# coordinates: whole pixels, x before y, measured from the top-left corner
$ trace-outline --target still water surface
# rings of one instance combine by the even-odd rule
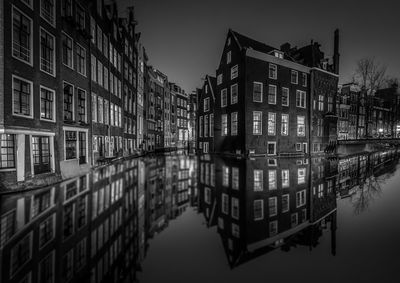
[[[400,186],[399,153],[394,150],[326,159],[322,158],[300,159],[242,159],[212,156],[162,155],[119,162],[99,169],[90,174],[54,186],[17,194],[1,195],[0,216],[0,282],[258,282],[400,282],[400,222]]]

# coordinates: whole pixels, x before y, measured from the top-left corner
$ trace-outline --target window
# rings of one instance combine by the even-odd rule
[[[98,60],[97,65],[97,83],[101,86],[103,86],[103,64],[99,61],[101,60]]]
[[[301,151],[302,149],[302,144],[300,143],[296,143],[296,151]]]
[[[85,28],[85,11],[80,5],[76,4],[76,21],[78,28],[79,29],[84,30]]]
[[[209,131],[210,133],[210,137],[213,137],[214,135],[214,114],[210,114],[210,122],[209,127],[210,127]]]
[[[55,37],[43,29],[41,29],[40,36],[40,70],[52,75],[55,75]]]
[[[203,135],[203,116],[200,116],[199,119],[199,137],[202,137]]]
[[[262,112],[258,111],[253,111],[253,135],[261,135],[262,133]]]
[[[235,238],[239,238],[240,236],[240,229],[238,225],[234,223],[232,223],[232,236],[237,237]]]
[[[276,170],[269,170],[268,173],[268,178],[269,190],[273,190],[277,189],[277,174]]]
[[[289,129],[289,115],[287,114],[282,114],[281,119],[281,135],[286,136],[288,135]]]
[[[85,123],[86,121],[86,92],[83,90],[79,88],[77,89],[78,107],[78,122],[82,122]]]
[[[54,269],[54,251],[53,251],[39,263],[39,278],[38,282],[54,282],[54,276],[55,278]]]
[[[54,238],[55,234],[55,214],[53,214],[42,222],[39,227],[39,247],[41,248]]]
[[[238,112],[234,112],[232,113],[231,114],[231,134],[232,136],[236,136],[238,133]]]
[[[97,113],[98,111],[97,118],[97,122],[99,123],[103,123],[103,113],[104,115],[103,106],[103,99],[99,94],[97,98],[98,99],[97,104],[98,102],[97,107]]]
[[[269,207],[269,217],[272,217],[277,215],[277,197],[271,197],[268,199]]]
[[[221,206],[222,213],[227,214],[229,213],[229,198],[227,194],[223,193],[222,192],[222,196],[221,200],[222,204],[221,203],[222,208]]]
[[[96,65],[97,61],[95,56],[92,53],[91,58],[91,77],[92,81],[96,82],[97,80],[97,69]]]
[[[227,105],[227,90],[226,88],[222,90],[221,91],[221,107],[226,107]]]
[[[276,142],[268,142],[267,147],[267,154],[270,155],[276,155]]]
[[[86,147],[87,139],[87,133],[85,132],[78,132],[79,138],[79,164],[84,164],[88,161],[86,159],[87,153]]]
[[[294,84],[298,84],[298,72],[293,70],[291,70],[291,83]]]
[[[73,113],[74,111],[73,100],[74,102],[73,95],[73,85],[66,83],[63,84],[64,100],[64,121],[73,121],[74,117]]]
[[[232,197],[231,202],[232,200],[231,205],[231,215],[233,219],[239,219],[239,200],[236,198]]]
[[[254,183],[254,191],[262,191],[263,189],[263,170],[255,170],[253,171]]]
[[[298,184],[304,184],[305,182],[305,180],[306,168],[298,168]]]
[[[225,187],[229,187],[229,167],[225,166],[222,166],[222,185]]]
[[[295,213],[291,214],[291,226],[292,228],[298,225],[298,213]]]
[[[104,72],[103,70],[104,78],[104,88],[107,90],[109,90],[109,72],[107,67],[105,65],[104,67]]]
[[[307,74],[306,73],[302,73],[302,86],[307,87]]]
[[[76,59],[75,57],[76,65],[76,71],[84,76],[86,76],[86,51],[83,47],[78,44],[76,44],[76,53],[75,51]]]
[[[62,3],[62,15],[65,17],[72,17],[72,0],[63,0]]]
[[[28,117],[33,118],[33,87],[32,83],[19,77],[13,76],[13,114],[19,116]]]
[[[317,133],[316,133],[318,137],[322,137],[323,135],[323,119],[318,118],[317,121]]]
[[[32,63],[32,20],[24,15],[20,11],[13,7],[12,45],[12,55],[16,58],[26,62],[30,64]]]
[[[278,232],[278,222],[276,219],[275,221],[271,221],[269,224],[269,235],[270,237],[276,235]]]
[[[65,131],[65,150],[66,154],[65,158],[66,160],[73,159],[77,158],[77,139],[76,132],[74,131]]]
[[[275,135],[276,129],[276,113],[268,112],[268,135]]]
[[[92,110],[91,108],[92,120],[93,122],[97,122],[97,97],[95,93],[92,93]],[[112,122],[113,120],[113,115],[112,117]],[[113,112],[113,107],[112,110]]]
[[[49,89],[44,87],[40,87],[41,98],[40,103],[41,108],[40,117],[41,119],[53,121],[55,120],[55,112],[54,114],[55,106],[55,91]]]
[[[23,238],[16,244],[14,246],[11,250],[10,261],[10,272],[12,277],[23,265],[25,265],[32,257],[32,232],[28,234]]]
[[[289,106],[289,89],[284,87],[282,89],[282,106]]]
[[[230,91],[231,89],[231,104],[236,104],[238,101],[238,84],[234,84],[233,86],[232,84]]]
[[[217,85],[223,84],[222,83],[223,78],[222,74],[219,74],[217,77]]]
[[[55,4],[54,0],[41,0],[41,6],[40,13],[41,17],[51,24],[54,25],[55,21],[55,17],[54,19],[55,13]]]
[[[208,132],[209,128],[208,121],[209,123],[208,117],[209,119],[208,115],[205,115],[204,118],[204,137],[208,137]]]
[[[276,104],[276,100],[277,88],[275,85],[269,85],[268,98],[268,103],[271,104]]]
[[[204,103],[203,106],[203,111],[205,112],[209,111],[210,107],[210,98],[208,97],[209,98],[205,98],[203,102]]]
[[[269,78],[272,79],[277,79],[277,66],[274,64],[269,64]]]
[[[108,125],[109,123],[109,103],[107,99],[104,99],[104,123]]]
[[[72,38],[63,33],[62,36],[62,55],[63,63],[67,66],[71,68],[73,68],[73,42]]]
[[[0,134],[0,169],[16,168],[15,167],[15,135],[13,134]]]
[[[261,220],[264,218],[264,202],[261,198],[260,200],[254,200],[253,205],[254,220],[256,221]]]
[[[281,173],[282,179],[282,187],[285,188],[289,188],[289,170],[287,169],[282,169]]]
[[[297,107],[306,108],[306,93],[305,91],[297,90],[296,91],[296,105]]]
[[[306,136],[305,135],[305,117],[303,116],[297,116],[297,136],[302,137]]]
[[[239,188],[239,168],[235,167],[232,167],[232,189],[238,190]]]
[[[253,102],[262,102],[263,100],[262,96],[263,90],[263,84],[258,82],[253,82]]]
[[[289,194],[286,194],[282,195],[282,211],[283,213],[289,211],[290,207],[290,198]]]
[[[237,78],[238,76],[238,65],[236,65],[232,67],[231,70],[231,80]]]
[[[227,64],[231,63],[231,51],[228,51],[227,53],[226,62]]]
[[[222,123],[221,126],[222,131],[221,135],[223,136],[227,136],[228,134],[228,119],[227,114],[224,114],[220,117],[222,117],[221,122]]]
[[[302,206],[306,204],[306,190],[303,190],[296,193],[296,206],[297,208]]]
[[[324,109],[324,97],[323,95],[319,95],[318,98],[318,109],[319,111],[323,111]]]

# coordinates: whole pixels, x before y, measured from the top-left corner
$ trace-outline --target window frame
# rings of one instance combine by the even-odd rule
[[[74,70],[74,65],[75,61],[74,59],[74,55],[76,52],[74,54],[74,49],[75,43],[74,41],[66,32],[62,31],[61,43],[62,47],[61,45],[62,56],[61,60],[63,65],[73,70]],[[71,54],[72,52],[71,61],[71,66],[70,66],[64,62],[64,53],[63,49],[64,47],[63,40],[63,36],[71,40],[71,47],[72,45]]]
[[[275,64],[269,63],[268,70],[268,77],[269,79],[273,79],[276,80],[277,78],[277,65]],[[272,77],[271,74],[271,69],[272,71]]]
[[[40,98],[40,104],[39,102],[40,108],[40,120],[46,121],[49,122],[56,122],[56,91],[50,88],[46,87],[42,85],[41,84],[39,88]],[[41,111],[42,107],[42,103],[41,90],[44,89],[48,91],[52,92],[53,96],[52,107],[53,107],[52,112],[53,112],[52,119],[50,119],[42,118],[42,114]]]
[[[281,135],[284,136],[288,136],[289,134],[289,116],[290,118],[289,114],[283,113],[281,115]],[[284,117],[287,117],[287,122],[284,123]],[[286,124],[286,131],[284,131],[284,124]]]
[[[75,68],[77,72],[78,73],[87,78],[87,55],[86,48],[85,48],[81,45],[79,43],[75,42],[75,56],[73,57],[76,57],[75,60]],[[83,63],[84,69],[84,73],[81,73],[78,68],[78,61],[79,63],[78,57],[77,59],[78,55],[77,49],[80,48],[82,51],[83,49],[84,59],[84,65]]]
[[[253,135],[262,135],[263,130],[262,129],[262,118],[263,114],[262,111],[253,111],[253,117],[252,121],[253,125],[253,132],[252,130]],[[260,132],[256,132],[255,134],[255,118],[254,120],[255,114],[260,114],[260,119],[256,121],[259,121],[260,125]]]
[[[39,3],[40,9],[40,18],[42,19],[53,27],[57,26],[56,25],[56,9],[57,1],[53,0],[51,0],[53,3],[53,9],[52,14],[53,12],[53,18],[52,22],[51,22],[43,16],[42,9],[42,1],[44,0],[40,0],[40,5]]]
[[[277,86],[272,84],[269,84],[268,87],[268,104],[275,105],[277,104]],[[273,93],[274,97],[274,101],[272,102],[271,103],[270,98]],[[270,91],[272,88],[274,91],[272,94]]]
[[[290,76],[290,80],[291,84],[296,84],[297,86],[298,82],[298,71],[295,70],[291,70]],[[296,75],[295,77],[296,79],[297,80],[293,81],[293,77],[294,73]]]
[[[40,71],[44,72],[45,73],[54,77],[56,77],[56,68],[57,70],[56,55],[57,45],[56,38],[52,33],[48,32],[45,28],[41,27],[40,26],[39,39],[39,50],[40,48],[39,57],[39,61],[40,59],[39,65]],[[42,55],[41,36],[42,32],[46,33],[47,34],[51,37],[53,38],[53,71],[52,73],[48,72],[47,71],[42,69],[42,61],[43,53]]]
[[[13,74],[12,77],[12,102],[11,100],[12,106],[12,115],[15,116],[29,119],[33,119],[34,118],[34,114],[33,95],[33,82],[19,76]],[[26,115],[18,114],[14,113],[15,108],[14,105],[14,79],[17,79],[29,84],[30,88],[30,115]]]
[[[253,95],[252,101],[258,103],[262,103],[263,101],[263,83],[261,82],[253,81],[253,93],[252,97]],[[255,86],[257,85],[261,86],[261,91],[260,89],[261,94],[260,97],[261,97],[260,101],[256,100],[255,99]]]
[[[238,77],[239,73],[238,64],[237,64],[232,67],[231,68],[231,74],[230,76],[231,80],[236,79]]]
[[[283,100],[282,98],[281,100],[282,104],[281,102],[282,106],[289,107],[290,105],[290,92],[289,88],[285,87],[282,87],[281,92],[282,90],[281,97],[283,98],[284,89],[285,90],[287,90],[287,104],[285,104],[284,105]]]
[[[276,142],[277,141],[268,141],[267,143],[267,155],[270,156],[275,156],[277,151]],[[268,152],[269,150],[269,146],[270,144],[274,144],[274,152],[275,153],[271,154]]]
[[[230,101],[231,105],[239,103],[238,102],[238,84],[236,83],[230,86]],[[233,89],[236,89],[236,94],[234,97],[233,94]]]
[[[238,134],[238,112],[232,112],[231,115],[231,136],[237,136]],[[236,119],[235,120],[232,118],[236,117]],[[235,128],[235,132],[234,130]]]
[[[31,66],[33,66],[33,57],[34,53],[33,38],[33,19],[23,12],[18,8],[16,6],[12,5],[11,22],[11,37],[12,43],[10,44],[11,48],[11,54],[13,58]],[[30,38],[29,42],[30,46],[29,62],[18,57],[14,55],[13,49],[14,41],[14,10],[16,10],[30,21]]]

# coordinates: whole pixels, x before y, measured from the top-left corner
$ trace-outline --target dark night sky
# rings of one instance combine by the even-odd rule
[[[208,74],[214,75],[220,58],[226,34],[229,28],[276,47],[287,41],[293,45],[302,46],[309,43],[311,39],[322,44],[322,48],[328,56],[332,56],[334,28],[340,28],[340,56],[340,83],[349,81],[354,71],[356,60],[366,56],[374,56],[377,61],[387,66],[387,74],[400,78],[400,39],[399,24],[400,0],[363,1],[359,0],[337,0],[333,1],[313,0],[302,1],[296,0],[277,1],[261,0],[238,1],[234,0],[205,0],[201,1],[181,0],[120,0],[134,4],[138,21],[137,31],[142,32],[142,41],[145,46],[150,60],[150,64],[167,74],[170,80],[179,83],[186,91],[190,92],[202,84],[201,78]]]

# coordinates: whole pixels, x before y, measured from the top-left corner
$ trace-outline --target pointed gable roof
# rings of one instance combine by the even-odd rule
[[[263,53],[268,53],[274,50],[279,50],[279,49],[269,46],[263,43],[250,38],[237,32],[230,29],[229,28],[229,33],[231,33],[241,49],[245,48],[249,48]]]
[[[212,77],[208,75],[206,75],[206,79],[208,83],[209,87],[211,91],[212,96],[215,103],[215,95],[214,91],[216,88],[216,78],[214,77]]]

